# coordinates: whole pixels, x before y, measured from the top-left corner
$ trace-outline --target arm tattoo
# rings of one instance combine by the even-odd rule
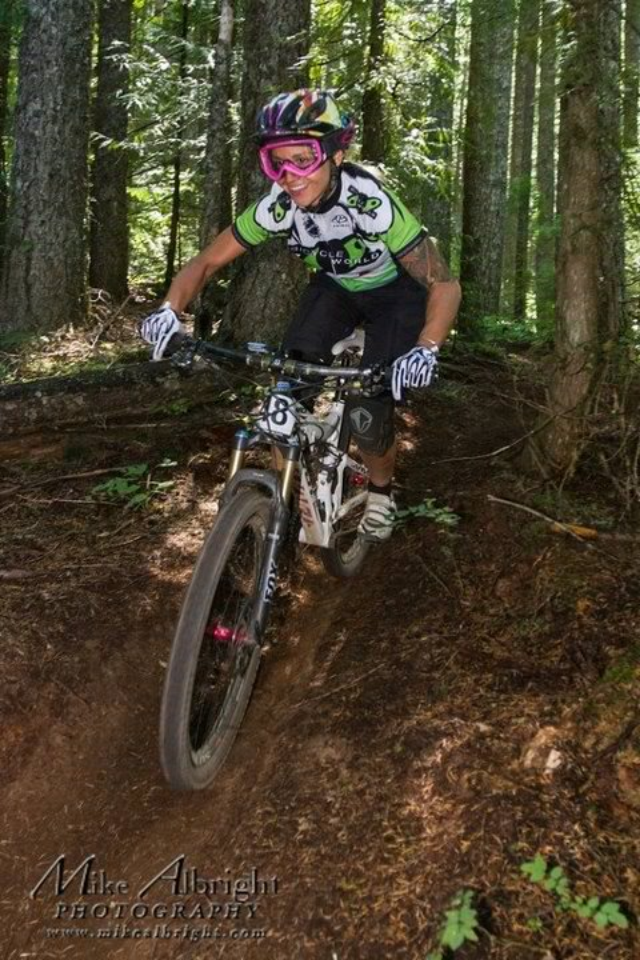
[[[431,238],[425,238],[407,254],[398,260],[409,274],[428,290],[434,283],[451,281],[452,278],[446,263]]]

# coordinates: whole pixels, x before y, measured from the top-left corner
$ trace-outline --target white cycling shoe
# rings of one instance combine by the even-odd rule
[[[364,516],[358,526],[358,533],[368,541],[375,542],[383,542],[391,537],[393,530],[393,520],[396,509],[396,504],[393,496],[369,491],[367,498]]]

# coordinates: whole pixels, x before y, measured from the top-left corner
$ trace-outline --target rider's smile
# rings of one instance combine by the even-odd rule
[[[311,206],[319,200],[328,188],[331,181],[331,163],[327,161],[313,173],[308,176],[302,176],[287,170],[279,181],[286,192],[295,200],[298,205],[307,207]],[[314,159],[310,152],[308,157],[301,153],[300,147],[294,146],[281,147],[273,151],[274,160],[283,161],[287,160],[297,162]],[[342,162],[342,154],[340,150],[333,158],[338,165]]]

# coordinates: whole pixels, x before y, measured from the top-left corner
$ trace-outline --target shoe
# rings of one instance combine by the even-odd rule
[[[393,532],[393,522],[396,506],[393,496],[369,491],[367,498],[364,515],[358,527],[358,533],[367,540],[373,542],[381,542],[387,540]]]

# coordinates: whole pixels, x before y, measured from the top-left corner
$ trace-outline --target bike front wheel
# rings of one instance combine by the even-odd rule
[[[214,779],[230,750],[245,714],[260,663],[261,649],[256,636],[253,619],[271,511],[270,499],[256,490],[248,489],[238,493],[221,511],[200,552],[183,605],[174,640],[165,680],[160,717],[160,758],[166,779],[174,789],[196,790],[207,787]]]

